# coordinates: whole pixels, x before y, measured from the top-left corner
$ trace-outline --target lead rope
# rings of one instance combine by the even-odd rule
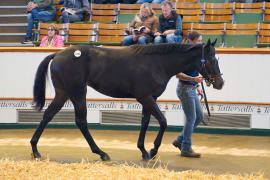
[[[204,101],[208,114],[207,122],[204,120],[202,120],[202,123],[207,126],[209,124],[210,120],[210,116],[211,116],[209,107],[207,98],[204,86],[203,82],[202,80],[201,84],[203,92],[203,97]]]
[[[209,107],[207,99],[206,93],[203,82],[202,80],[201,84],[203,92],[203,97],[205,104],[208,114],[207,119],[208,119],[208,123],[203,119],[202,122],[205,126],[207,126],[210,121],[210,116],[211,116]],[[205,64],[204,53],[204,45],[202,48],[202,57],[201,62],[203,66],[205,65],[204,62]]]

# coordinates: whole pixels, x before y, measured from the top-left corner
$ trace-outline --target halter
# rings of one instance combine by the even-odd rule
[[[203,44],[202,49],[202,57],[200,61],[201,63],[201,69],[203,69],[203,72],[204,70],[206,76],[205,81],[207,85],[208,86],[209,86],[215,82],[215,78],[218,77],[219,77],[223,74],[222,73],[216,74],[218,75],[213,75],[209,74],[205,66],[206,62],[205,58],[204,57],[204,47],[205,47]]]

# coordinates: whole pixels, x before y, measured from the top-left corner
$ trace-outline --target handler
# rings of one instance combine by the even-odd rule
[[[176,76],[179,80],[178,86],[176,91],[178,96],[182,103],[182,107],[185,115],[185,121],[183,129],[181,133],[176,140],[173,141],[173,145],[178,148],[179,148],[181,152],[181,156],[187,157],[198,158],[202,155],[196,152],[191,148],[192,144],[192,140],[191,139],[193,131],[203,119],[203,114],[199,99],[196,93],[197,88],[198,93],[202,95],[202,90],[198,87],[198,83],[201,83],[203,79],[196,70],[192,70],[194,71],[190,71],[177,74]],[[194,31],[188,34],[187,39],[185,43],[190,44],[198,44],[202,43],[202,36],[198,32]]]

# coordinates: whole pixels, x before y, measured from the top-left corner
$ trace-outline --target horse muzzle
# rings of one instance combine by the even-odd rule
[[[224,81],[222,77],[220,76],[216,77],[215,76],[213,83],[212,81],[213,87],[214,88],[220,90],[222,89],[224,85]]]

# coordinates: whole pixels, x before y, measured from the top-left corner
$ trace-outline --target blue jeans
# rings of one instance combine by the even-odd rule
[[[61,15],[60,20],[62,23],[70,23],[75,22],[82,21],[83,17],[83,14],[75,14],[71,15],[67,13],[69,12],[63,11]]]
[[[130,36],[125,36],[124,40],[123,41],[123,45],[126,46],[127,46],[138,43],[139,44],[144,45],[148,43],[148,41],[147,37],[143,36],[140,36],[137,42],[133,40],[133,35],[128,35]]]
[[[181,101],[182,102],[182,106],[185,116],[185,121],[183,129],[181,133],[178,137],[177,140],[181,145],[181,150],[183,151],[187,151],[191,150],[192,141],[191,139],[193,131],[203,119],[203,113],[199,99],[196,93],[196,90],[193,85],[189,85],[179,82],[177,88],[177,95]]]
[[[180,36],[173,34],[168,34],[166,37],[158,36],[155,37],[154,42],[155,44],[166,43],[166,42],[169,43],[177,43],[182,41],[182,37],[179,35]]]
[[[150,3],[160,4],[165,0],[139,0],[135,3],[138,4],[142,4],[147,2]]]
[[[46,11],[42,11],[37,8],[33,8],[31,12],[27,14],[27,19],[28,23],[27,28],[27,35],[26,33],[27,38],[31,39],[32,35],[32,30],[34,25],[37,26],[37,24],[34,24],[34,21],[37,21],[46,22],[54,20],[55,16],[55,12]]]

